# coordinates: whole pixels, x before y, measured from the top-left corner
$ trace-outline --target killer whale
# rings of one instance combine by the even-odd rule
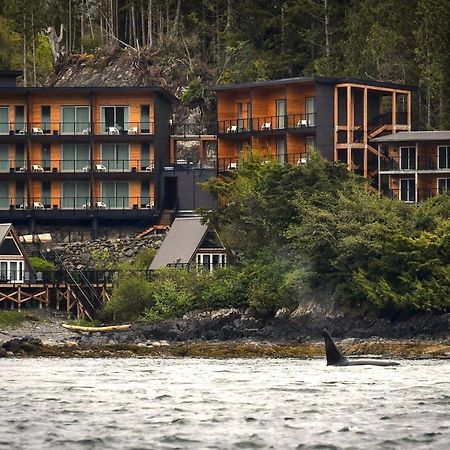
[[[346,358],[338,348],[332,339],[327,329],[322,330],[322,336],[324,337],[327,365],[338,366],[353,366],[362,365],[385,366],[396,366],[400,363],[390,361],[376,360],[350,360]]]

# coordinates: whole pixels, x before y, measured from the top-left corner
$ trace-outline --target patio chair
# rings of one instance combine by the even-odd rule
[[[109,127],[108,129],[108,133],[111,135],[120,135],[120,132],[118,128],[114,127]]]
[[[138,133],[138,127],[132,127],[127,131],[128,135],[137,135]]]
[[[228,127],[226,131],[228,132],[226,133],[237,132],[237,125],[233,125],[229,127]]]
[[[261,130],[270,130],[271,128],[271,123],[269,122],[265,122],[267,123],[263,123],[261,127]]]
[[[44,133],[42,129],[41,128],[33,127],[32,130],[32,134],[37,135],[43,135]]]

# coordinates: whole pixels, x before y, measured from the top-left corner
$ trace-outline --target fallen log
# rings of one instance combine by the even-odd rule
[[[129,329],[131,326],[130,324],[122,325],[118,325],[98,327],[89,327],[73,325],[66,324],[62,324],[63,328],[78,332],[86,332],[90,333],[97,332],[102,332],[121,331]]]

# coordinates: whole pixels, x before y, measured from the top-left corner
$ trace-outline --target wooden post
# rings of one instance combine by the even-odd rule
[[[349,170],[351,170],[352,166],[351,144],[352,140],[352,104],[351,90],[351,86],[347,86],[347,124],[346,122],[347,128],[347,165]]]
[[[363,122],[364,146],[363,165],[364,165],[363,169],[364,177],[367,178],[368,176],[368,110],[368,92],[367,88],[364,88],[363,95]]]
[[[339,114],[339,88],[335,86],[334,91],[334,161],[338,161],[338,149],[337,151],[338,138]]]
[[[411,131],[411,113],[412,115],[411,106],[412,108],[411,101],[411,92],[409,91],[407,95],[407,117],[408,131]]]
[[[393,133],[397,132],[396,131],[397,125],[397,95],[396,91],[393,91],[392,96],[392,121]]]
[[[21,288],[22,287],[18,286],[18,310],[20,313],[21,309]]]

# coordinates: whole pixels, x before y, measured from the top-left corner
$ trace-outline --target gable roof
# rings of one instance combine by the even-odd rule
[[[450,141],[450,131],[446,130],[441,131],[420,131],[400,132],[392,134],[382,136],[371,139],[370,141],[376,143],[385,143],[406,142],[435,141],[435,142],[444,141]]]
[[[170,263],[188,264],[191,260],[196,250],[202,241],[208,229],[207,225],[201,223],[201,217],[188,217],[176,218],[151,264],[149,269],[157,269],[165,267]]]
[[[28,256],[28,255],[13,226],[12,223],[0,223],[0,247],[3,243],[3,242],[10,232],[14,240],[22,255],[29,270],[33,270],[32,265]]]

